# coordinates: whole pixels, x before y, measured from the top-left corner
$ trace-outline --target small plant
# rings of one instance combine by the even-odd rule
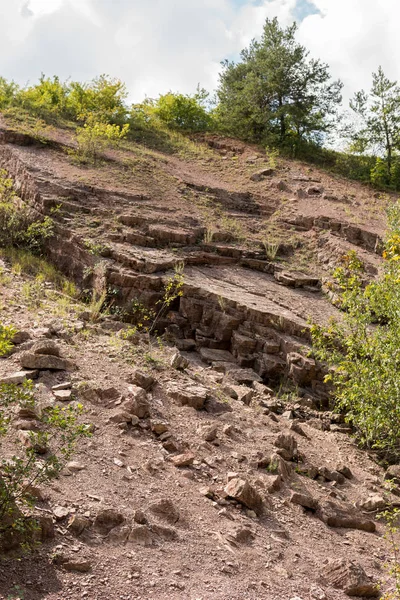
[[[90,316],[92,322],[98,321],[104,309],[107,297],[107,289],[105,289],[100,293],[93,291],[92,293],[92,297],[89,305],[89,309],[91,317]]]
[[[382,596],[382,600],[400,600],[400,551],[397,539],[399,531],[399,524],[400,510],[396,508],[384,511],[378,515],[378,518],[384,521],[386,525],[384,537],[389,543],[392,555],[390,562],[384,565],[395,586],[392,591],[386,593]]]
[[[89,252],[90,254],[100,256],[107,256],[109,253],[109,248],[106,244],[100,243],[96,243],[94,240],[90,239],[85,239],[84,242],[85,247]],[[90,269],[94,269],[91,267],[89,267],[84,270]]]
[[[88,434],[88,426],[78,424],[78,418],[82,411],[82,405],[64,407],[54,406],[40,407],[35,398],[32,381],[27,381],[21,386],[0,384],[0,433],[2,437],[8,436],[10,423],[13,411],[23,408],[31,413],[36,425],[35,430],[26,431],[26,436],[17,454],[9,456],[6,451],[1,451],[0,470],[0,543],[20,545],[23,541],[28,547],[32,544],[35,528],[35,519],[32,518],[34,502],[31,490],[34,485],[46,485],[58,475],[70,457],[79,438]]]
[[[0,322],[0,357],[5,356],[12,350],[13,346],[13,339],[17,331],[13,326],[9,325],[4,325]]]
[[[44,279],[43,275],[37,275],[34,281],[23,284],[22,289],[22,297],[27,304],[29,308],[40,308],[46,296],[46,289],[44,283]]]
[[[215,230],[213,227],[207,226],[204,235],[204,242],[208,244],[209,243],[211,243],[215,234]]]
[[[266,255],[270,260],[275,260],[276,257],[279,250],[280,245],[279,242],[270,242],[266,239],[262,239],[262,243],[264,247]]]

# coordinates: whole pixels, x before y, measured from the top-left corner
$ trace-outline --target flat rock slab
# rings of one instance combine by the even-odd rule
[[[203,409],[208,395],[208,389],[200,385],[188,385],[183,387],[177,386],[170,386],[168,389],[168,394],[182,406],[189,406],[199,410]]]
[[[233,356],[229,351],[216,349],[206,348],[200,348],[199,352],[201,356],[204,361],[209,363],[218,362],[226,362],[230,363],[235,364],[235,360]]]
[[[22,371],[19,371],[7,376],[0,378],[0,384],[11,385],[11,384],[18,385],[23,383],[28,380],[35,379],[37,378],[38,374],[37,370],[26,370]]]
[[[21,366],[26,369],[53,370],[71,370],[75,367],[72,362],[66,359],[57,356],[46,354],[35,354],[29,351],[21,354],[20,359]]]

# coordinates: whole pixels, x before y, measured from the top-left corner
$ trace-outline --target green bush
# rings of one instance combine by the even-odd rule
[[[121,140],[125,138],[129,130],[129,123],[122,126],[103,122],[98,122],[90,118],[86,124],[77,130],[78,153],[78,157],[82,162],[95,163],[103,150],[109,145],[116,146]]]
[[[198,93],[193,96],[170,92],[160,96],[154,104],[153,113],[163,123],[169,128],[192,132],[204,131],[210,128],[211,124],[211,117],[203,105],[201,98],[204,98],[204,94]]]
[[[88,434],[88,426],[79,424],[78,418],[82,411],[81,404],[74,408],[71,404],[67,407],[51,406],[41,407],[35,398],[33,385],[30,380],[21,385],[0,384],[0,435],[3,439],[10,436],[10,424],[13,413],[22,409],[29,412],[35,424],[35,429],[26,431],[26,438],[14,455],[10,455],[7,443],[7,450],[0,445],[1,454],[0,465],[0,544],[14,545],[23,542],[29,546],[35,521],[32,517],[32,510],[34,503],[32,492],[32,486],[46,485],[57,476],[71,456],[79,438]]]
[[[345,312],[341,322],[333,320],[328,327],[312,326],[313,342],[317,358],[326,362],[331,367],[326,379],[334,384],[334,397],[336,409],[344,411],[347,420],[354,425],[361,443],[382,453],[390,460],[400,456],[400,441],[398,430],[400,415],[400,206],[398,202],[389,212],[390,229],[385,244],[385,270],[378,280],[365,285],[362,264],[353,253],[344,257],[343,264],[334,274],[334,280],[340,295],[340,303]]]
[[[10,352],[13,347],[13,339],[17,331],[14,327],[10,326],[4,325],[0,322],[0,357],[6,356]]]

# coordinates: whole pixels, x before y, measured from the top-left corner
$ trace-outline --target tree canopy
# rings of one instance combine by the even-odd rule
[[[342,82],[332,81],[327,64],[309,57],[307,49],[296,41],[297,25],[294,23],[285,29],[281,28],[276,18],[272,20],[267,19],[260,42],[253,40],[248,48],[241,51],[241,62],[224,62],[217,93],[219,102],[216,113],[221,127],[228,133],[253,141],[274,145],[290,147],[295,153],[301,142],[321,142],[324,136],[334,125],[337,108],[341,101]]]

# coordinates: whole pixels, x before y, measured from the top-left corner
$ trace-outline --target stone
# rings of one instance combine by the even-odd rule
[[[133,518],[135,523],[142,524],[146,524],[148,521],[146,514],[145,515],[144,511],[138,509],[138,510],[135,511],[134,516]]]
[[[400,465],[394,464],[396,465],[390,465],[386,471],[384,476],[385,480],[392,480],[396,485],[400,485]]]
[[[380,593],[378,587],[366,574],[362,567],[357,563],[348,560],[338,559],[330,560],[321,573],[323,580],[329,585],[337,589],[343,590],[346,595],[352,597],[365,597],[363,598],[379,597]]]
[[[334,481],[338,483],[338,484],[342,484],[345,482],[345,478],[342,474],[337,472],[337,471],[329,469],[328,467],[323,466],[318,469],[319,475],[328,481]]]
[[[189,366],[189,362],[186,358],[181,355],[179,351],[178,351],[173,355],[170,363],[172,368],[179,370],[183,370],[187,368]]]
[[[299,423],[293,420],[289,428],[292,432],[293,431],[299,435],[308,439],[308,437],[307,435]]]
[[[226,495],[236,500],[248,508],[255,511],[257,515],[262,514],[263,510],[263,499],[255,488],[246,480],[237,477],[230,480],[224,489]]]
[[[297,504],[303,507],[312,511],[316,511],[318,508],[318,501],[310,495],[296,492],[292,492],[290,499],[290,502]]]
[[[85,516],[75,514],[71,516],[68,522],[67,528],[76,536],[78,536],[82,534],[84,530],[90,526],[90,522],[88,518],[84,517]]]
[[[141,419],[146,418],[150,416],[150,409],[146,391],[142,388],[138,386],[132,385],[129,388],[129,393],[125,401],[121,406],[122,409],[130,414],[131,416],[134,415]]]
[[[255,391],[245,386],[232,386],[232,390],[234,391],[235,395],[236,396],[231,396],[247,405],[250,405],[251,401],[255,395]]]
[[[343,464],[339,464],[336,468],[336,471],[341,474],[347,479],[352,479],[353,477],[353,475],[350,469],[350,468]]]
[[[30,340],[31,336],[29,332],[28,331],[20,330],[22,331],[17,331],[13,337],[12,342],[15,345],[19,345],[24,343]]]
[[[77,461],[69,461],[66,465],[66,467],[69,471],[74,472],[78,472],[86,468],[85,465]]]
[[[113,528],[119,526],[126,520],[122,513],[114,509],[102,509],[97,515],[94,522],[94,526],[101,534],[105,535],[109,533]]]
[[[128,382],[141,387],[148,392],[152,388],[155,383],[155,380],[153,376],[148,374],[149,373],[144,373],[138,369],[136,369],[129,375]]]
[[[281,476],[278,474],[276,475],[269,475],[266,484],[266,488],[269,494],[275,493],[276,492],[280,490],[282,486],[282,480]]]
[[[68,381],[52,386],[52,388],[51,388],[53,392],[63,390],[68,390],[72,388],[72,383],[71,381]]]
[[[289,434],[283,434],[283,433],[278,436],[274,442],[274,446],[278,448],[277,453],[285,460],[289,461],[293,460],[298,457],[298,453],[297,442],[293,435]]]
[[[208,395],[208,390],[204,386],[198,385],[188,385],[184,386],[170,385],[167,391],[171,398],[177,401],[180,405],[184,406],[186,405],[199,410],[203,409]]]
[[[38,375],[38,370],[23,370],[25,371],[20,371],[10,374],[12,375],[5,376],[0,378],[0,384],[4,384],[8,385],[10,384],[19,385],[30,379],[36,379]]]
[[[66,371],[74,369],[74,366],[72,362],[66,359],[54,355],[44,354],[38,354],[28,351],[22,353],[20,356],[20,360],[21,366],[25,369],[54,370],[66,370]]]
[[[363,501],[359,502],[359,507],[363,510],[369,512],[375,512],[383,509],[387,506],[387,502],[381,495],[377,494],[373,494]]]
[[[151,529],[152,533],[163,539],[167,541],[174,541],[178,539],[178,535],[176,530],[173,528],[158,524],[152,524]]]
[[[70,511],[69,509],[61,506],[57,506],[53,508],[53,513],[57,521],[65,519],[68,515],[69,515]]]
[[[162,520],[164,520],[172,524],[176,523],[180,519],[180,514],[179,510],[171,500],[167,498],[164,498],[154,503],[149,506],[149,511],[153,513],[157,517]]]
[[[33,354],[45,355],[49,355],[53,356],[60,357],[60,349],[57,343],[51,340],[45,339],[47,340],[40,340],[34,343],[30,349]]]
[[[208,442],[212,442],[216,440],[218,431],[218,427],[216,425],[213,425],[206,427],[203,433],[203,439]]]
[[[56,399],[63,402],[67,402],[67,401],[71,400],[72,395],[72,391],[69,389],[60,389],[62,390],[57,390],[53,391],[53,394]]]
[[[86,573],[90,571],[92,567],[91,562],[86,560],[76,561],[72,560],[68,560],[62,564],[63,568],[67,571],[72,572]]]
[[[253,181],[257,182],[262,181],[265,177],[269,177],[275,174],[275,169],[271,168],[265,168],[255,173],[250,176],[250,180]]]
[[[193,453],[189,452],[188,452],[174,456],[171,458],[171,462],[177,467],[184,467],[192,465],[195,457]]]
[[[360,517],[357,515],[340,509],[331,503],[327,506],[325,505],[322,510],[322,519],[329,527],[353,529],[374,533],[376,530],[376,525],[373,521]]]
[[[130,533],[128,537],[128,542],[132,543],[136,545],[147,547],[151,547],[153,544],[153,537],[150,531],[146,525],[139,525],[132,528]]]
[[[286,358],[289,369],[289,375],[295,383],[301,386],[305,386],[310,385],[312,381],[316,379],[316,365],[314,359],[307,358],[300,354],[295,352],[288,353]]]
[[[150,422],[151,431],[157,435],[161,435],[169,430],[169,423],[166,421],[162,419],[151,419]]]
[[[206,362],[210,363],[217,362],[224,362],[233,363],[234,366],[235,360],[232,354],[228,351],[224,350],[214,349],[204,347],[199,350],[201,358]]]

